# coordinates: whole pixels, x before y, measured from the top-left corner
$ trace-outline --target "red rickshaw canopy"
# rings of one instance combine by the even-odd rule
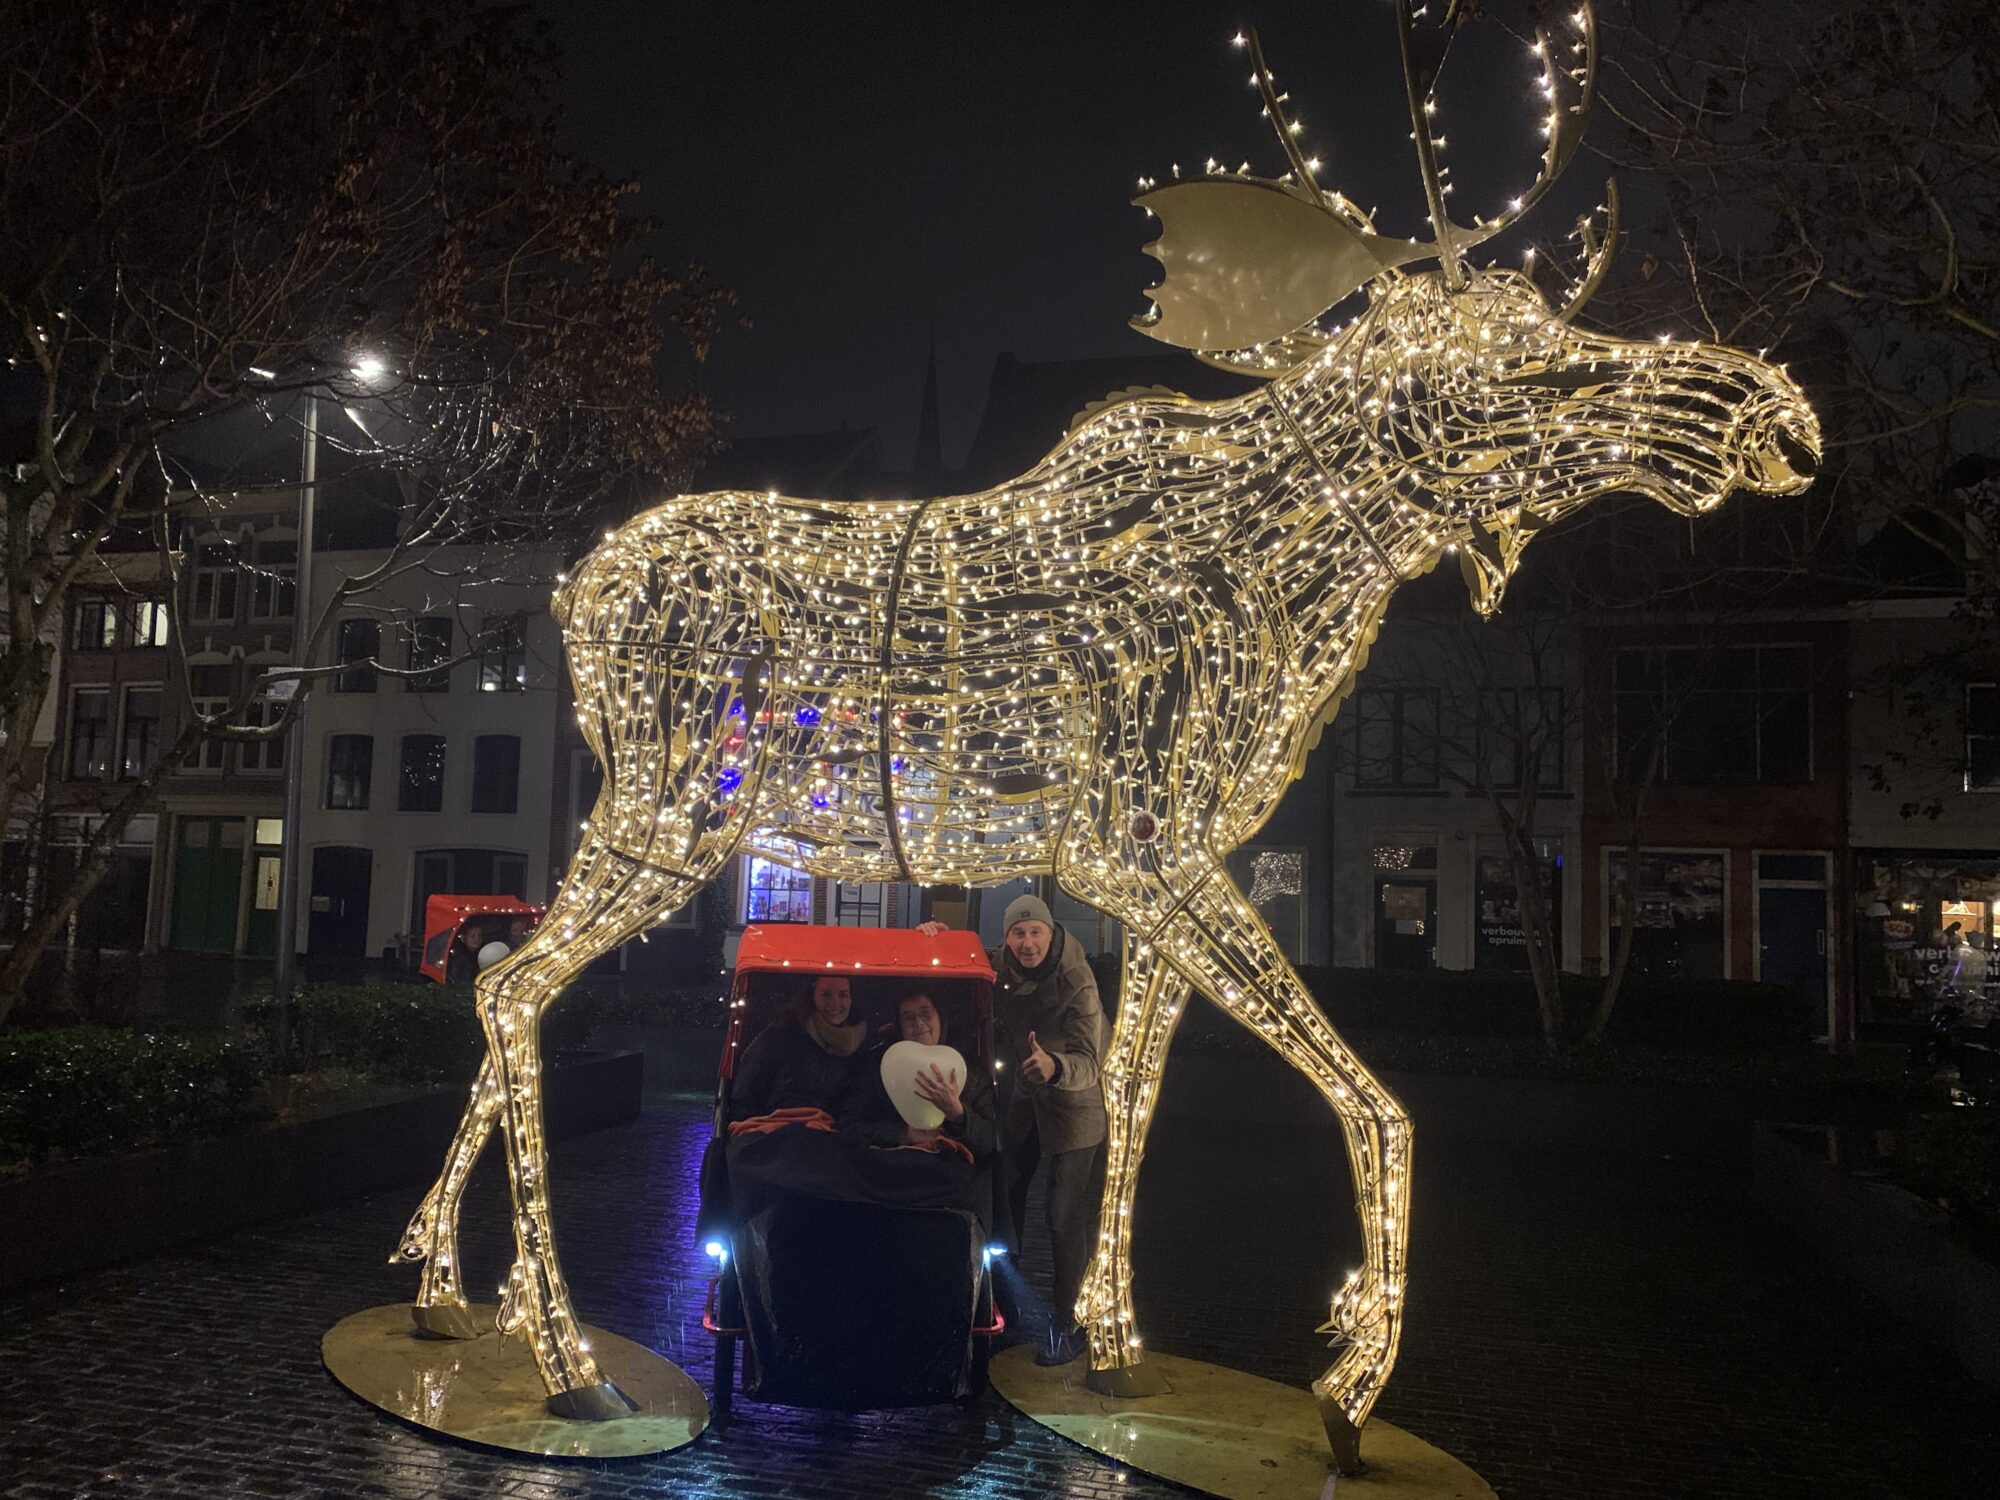
[[[739,988],[744,975],[754,972],[859,972],[875,977],[995,980],[995,974],[976,933],[950,929],[930,938],[917,930],[795,924],[747,926],[740,939],[735,964]]]
[[[538,920],[546,909],[510,895],[433,894],[426,900],[425,931],[419,972],[438,983],[446,983],[450,946],[462,923],[471,917],[494,915],[524,915]]]

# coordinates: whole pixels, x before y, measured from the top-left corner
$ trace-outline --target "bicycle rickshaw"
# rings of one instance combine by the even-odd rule
[[[540,922],[546,908],[505,894],[433,894],[427,898],[419,973],[441,985],[455,979],[471,979],[471,972],[454,972],[454,946],[461,930],[471,924],[476,929],[473,947],[464,957],[475,964],[477,951],[490,937],[499,937],[516,922],[530,930]]]
[[[729,1179],[731,1089],[744,1051],[820,974],[843,973],[854,981],[854,1005],[874,1034],[894,1029],[896,997],[918,984],[931,995],[969,1066],[992,1078],[994,972],[972,932],[947,932],[933,938],[904,930],[773,924],[747,928],[740,940],[714,1108],[714,1133],[703,1160],[697,1233],[718,1269],[708,1288],[702,1324],[716,1338],[713,1410],[726,1414],[734,1391],[737,1344],[744,1345],[742,1394],[756,1400],[847,1411],[968,1399],[983,1390],[990,1342],[1006,1325],[995,1307],[992,1262],[1010,1240],[998,1148],[975,1165],[966,1207],[910,1207],[800,1191],[748,1206]]]

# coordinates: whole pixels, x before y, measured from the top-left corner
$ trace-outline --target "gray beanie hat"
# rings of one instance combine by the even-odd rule
[[[1028,921],[1040,922],[1053,932],[1056,925],[1048,906],[1037,896],[1027,894],[1017,898],[1008,905],[1004,915],[1003,932],[1010,932],[1017,923]]]

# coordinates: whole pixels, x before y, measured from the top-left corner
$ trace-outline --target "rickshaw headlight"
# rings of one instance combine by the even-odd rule
[[[709,1257],[725,1264],[728,1257],[728,1249],[725,1243],[719,1240],[711,1239],[704,1244],[704,1251]]]

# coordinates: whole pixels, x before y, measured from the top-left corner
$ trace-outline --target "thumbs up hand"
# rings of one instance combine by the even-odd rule
[[[1035,1084],[1046,1084],[1055,1076],[1056,1065],[1051,1057],[1040,1046],[1034,1032],[1030,1031],[1028,1035],[1028,1050],[1022,1061],[1022,1073]]]

